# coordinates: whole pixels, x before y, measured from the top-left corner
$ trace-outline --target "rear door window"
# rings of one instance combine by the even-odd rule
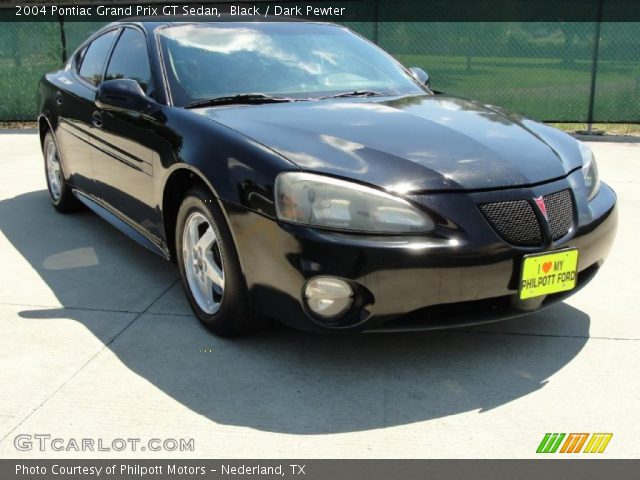
[[[73,69],[74,67],[75,72],[79,74],[80,67],[82,63],[82,61],[87,50],[88,46],[86,46],[80,50],[76,55],[74,62]]]
[[[102,35],[91,42],[83,56],[82,62],[79,71],[79,75],[90,84],[96,86],[101,82],[102,76],[109,52],[114,41],[118,33],[118,30],[112,30]]]

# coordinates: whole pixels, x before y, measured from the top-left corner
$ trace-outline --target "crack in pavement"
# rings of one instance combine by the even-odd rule
[[[564,334],[549,334],[537,333],[515,332],[503,332],[481,331],[467,331],[459,329],[451,329],[451,330],[459,333],[474,334],[499,335],[516,336],[531,336],[540,337],[563,338],[574,338],[579,339],[600,340],[625,341],[640,341],[640,338],[607,337],[597,336],[572,335]]]
[[[193,315],[186,313],[156,312],[148,312],[148,309],[156,303],[158,299],[156,297],[151,304],[143,310],[127,310],[103,308],[80,307],[72,306],[31,304],[8,302],[0,302],[0,306],[11,306],[46,309],[54,311],[55,310],[86,311],[89,312],[115,313],[128,314],[140,314],[151,313],[155,315],[190,317]],[[172,286],[175,286],[180,279],[179,278],[173,281]],[[163,291],[162,295],[168,292]]]
[[[62,306],[0,302],[0,306],[14,306],[34,308],[44,308],[54,310],[63,310],[114,313],[131,314],[137,315],[131,323],[144,314],[149,313],[153,315],[163,316],[186,317],[191,318],[193,315],[189,313],[149,312],[149,309],[181,279],[178,278],[165,290],[156,298],[143,311],[131,310],[108,309],[84,307]],[[621,341],[640,341],[640,338],[610,337],[581,335],[559,334],[532,333],[522,332],[503,332],[489,331],[467,330],[455,328],[445,330],[452,332],[468,334],[485,334],[498,335],[521,336],[531,336],[557,338],[568,338]],[[113,340],[128,328],[129,324],[110,341],[105,346],[111,344]],[[364,335],[377,332],[365,332]]]

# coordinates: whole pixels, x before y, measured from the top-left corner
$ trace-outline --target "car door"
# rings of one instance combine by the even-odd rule
[[[92,116],[95,109],[94,105],[96,86],[100,82],[109,53],[120,29],[114,29],[103,34],[93,40],[77,52],[71,66],[71,71],[65,79],[63,87],[56,91],[55,96],[56,107],[58,111],[59,126],[56,132],[56,138],[63,162],[63,166],[71,184],[75,187],[91,194],[95,194],[95,173],[92,166],[91,143],[92,131],[95,129]]]
[[[158,144],[161,140],[156,132],[157,121],[136,112],[124,112],[106,111],[95,107],[93,114],[100,122],[93,139],[93,161],[100,198],[132,225],[156,237],[159,213],[156,203],[153,178],[154,174],[154,162],[158,161]],[[143,31],[135,27],[126,27],[122,31],[114,47],[105,72],[104,81],[116,79],[131,79],[137,81],[143,90],[149,97],[153,98],[155,89],[150,66],[146,37]]]

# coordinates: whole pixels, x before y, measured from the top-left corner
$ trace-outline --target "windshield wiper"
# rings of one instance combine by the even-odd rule
[[[194,101],[183,106],[187,109],[221,105],[246,104],[280,103],[297,101],[298,99],[283,97],[276,97],[258,93],[248,93],[244,94],[239,94],[231,96],[227,96],[215,97],[209,99]]]
[[[340,93],[319,98],[323,99],[336,98],[359,97],[385,96],[393,95],[388,92],[379,92],[372,90],[364,89],[362,90],[358,90],[347,92]]]

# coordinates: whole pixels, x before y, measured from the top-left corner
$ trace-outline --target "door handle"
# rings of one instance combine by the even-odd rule
[[[98,128],[101,128],[103,124],[103,120],[102,115],[99,111],[94,111],[92,115],[92,121],[94,126]]]
[[[55,95],[56,104],[58,105],[62,105],[63,101],[63,94],[59,91],[57,91]]]

